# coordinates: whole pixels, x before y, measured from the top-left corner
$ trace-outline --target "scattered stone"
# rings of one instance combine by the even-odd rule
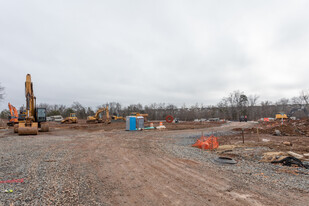
[[[218,145],[220,146],[216,149],[219,150],[232,150],[237,146],[233,145]]]
[[[275,130],[275,134],[273,135],[280,136],[281,136],[281,132],[279,130]]]
[[[292,144],[293,143],[289,142],[286,141],[282,143],[287,146],[292,146]]]

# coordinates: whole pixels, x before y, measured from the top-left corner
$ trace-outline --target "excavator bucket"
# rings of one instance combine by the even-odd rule
[[[49,130],[49,124],[47,123],[41,123],[41,128],[40,132],[48,132]]]
[[[30,125],[32,126],[26,126],[25,123],[19,123],[18,130],[18,134],[21,135],[37,135],[38,133],[38,123],[35,122]]]
[[[18,130],[19,126],[20,125],[16,124],[14,126],[14,133],[18,133]]]

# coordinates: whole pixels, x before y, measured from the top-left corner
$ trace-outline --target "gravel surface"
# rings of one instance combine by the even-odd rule
[[[178,135],[170,136],[170,141],[167,143],[162,143],[161,146],[165,151],[180,158],[187,159],[192,159],[197,161],[204,162],[210,167],[215,167],[222,170],[231,172],[235,181],[241,179],[251,183],[262,182],[268,187],[276,189],[284,187],[294,190],[297,190],[305,192],[309,192],[309,170],[304,168],[296,168],[260,162],[262,153],[273,151],[267,147],[242,147],[241,144],[239,148],[235,148],[232,153],[220,154],[214,151],[213,152],[192,147],[195,142],[201,135],[198,135],[194,134]],[[219,156],[224,156],[231,157],[237,161],[238,163],[234,165],[224,165],[216,163],[212,160]],[[218,137],[226,135],[235,134],[232,132],[222,132],[218,133],[208,132],[210,133],[205,132],[204,135],[207,136],[213,134]]]

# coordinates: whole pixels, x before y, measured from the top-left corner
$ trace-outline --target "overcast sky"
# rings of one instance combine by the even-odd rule
[[[147,104],[155,102],[173,103],[178,106],[199,103],[206,105],[217,104],[222,98],[235,90],[243,91],[247,94],[258,94],[261,100],[275,101],[283,97],[290,98],[299,94],[300,90],[308,89],[309,65],[309,0],[280,0],[276,1],[266,0],[218,0],[206,1],[134,0],[130,1],[74,0],[55,0],[51,1],[37,0],[18,1],[10,0],[0,0],[0,83],[5,87],[6,97],[0,104],[0,109],[7,109],[7,101],[18,107],[25,103],[24,86],[26,74],[31,73],[34,86],[34,91],[38,103],[61,104],[71,105],[74,100],[84,105],[96,106],[107,102],[116,101],[125,105],[138,103]]]

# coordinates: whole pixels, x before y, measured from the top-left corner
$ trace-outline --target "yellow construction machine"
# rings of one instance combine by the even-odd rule
[[[279,120],[278,119],[280,120],[283,119],[288,119],[288,117],[285,113],[281,112],[282,113],[277,113],[275,117],[275,119]]]
[[[61,124],[65,123],[69,124],[73,123],[77,123],[78,121],[78,117],[77,119],[76,113],[70,113],[70,115],[71,116],[67,117],[61,121]]]
[[[121,120],[126,121],[126,118],[122,116],[113,115],[112,118],[114,120]]]
[[[26,78],[25,86],[26,108],[25,113],[26,113],[25,117],[23,119],[19,119],[19,124],[14,125],[14,132],[18,132],[19,135],[37,135],[38,133],[39,127],[41,132],[45,132],[49,131],[49,126],[47,122],[46,121],[46,108],[37,108],[36,105],[36,97],[34,96],[33,89],[33,84],[31,81],[31,75],[27,73]]]
[[[106,107],[99,108],[95,114],[94,116],[88,116],[87,119],[87,121],[85,122],[90,123],[101,123],[110,124],[111,122],[111,118],[109,114],[109,110],[107,105]]]
[[[131,116],[143,116],[144,117],[144,121],[147,122],[148,120],[148,114],[142,114],[137,112],[133,112],[132,111]]]

